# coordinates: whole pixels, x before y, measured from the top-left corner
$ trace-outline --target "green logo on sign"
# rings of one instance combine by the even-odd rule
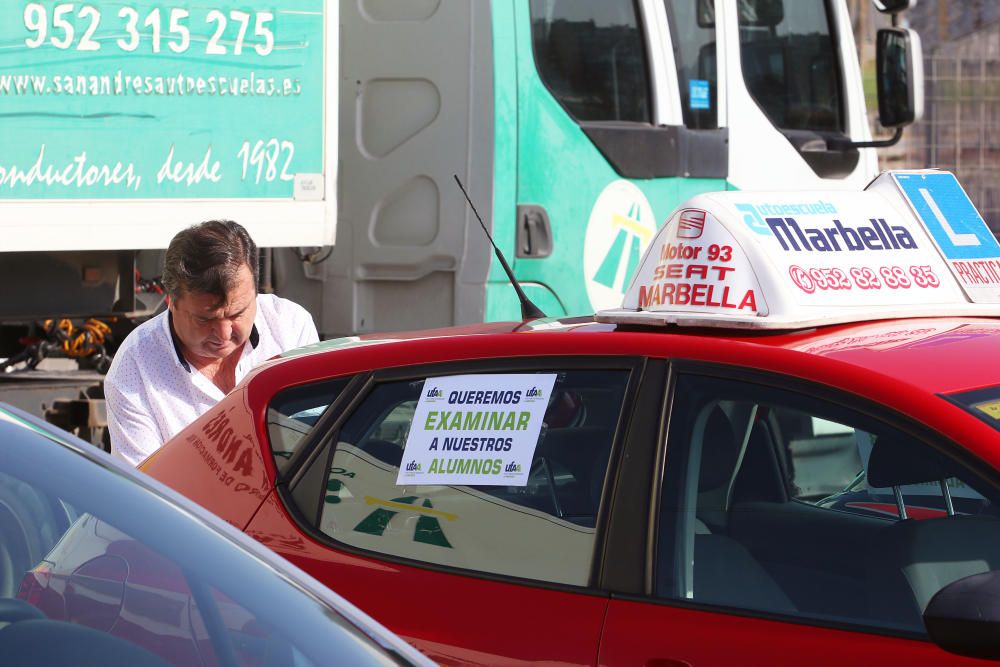
[[[392,519],[402,510],[414,511],[421,514],[416,523],[413,540],[420,543],[449,548],[453,548],[445,536],[439,520],[434,514],[439,514],[454,521],[455,515],[434,510],[430,499],[424,499],[420,505],[416,504],[418,500],[418,496],[407,496],[384,501],[370,497],[364,499],[370,504],[378,504],[387,505],[373,511],[354,527],[354,531],[377,536],[382,536]]]

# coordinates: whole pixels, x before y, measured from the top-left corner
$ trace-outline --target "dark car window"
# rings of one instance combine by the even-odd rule
[[[579,0],[532,0],[530,4],[535,58],[539,75],[552,93],[575,119],[581,121],[651,121],[648,68],[645,42],[635,1]]]
[[[421,397],[431,392],[442,376],[378,384],[349,417],[331,445],[333,452],[317,457],[316,466],[325,466],[322,478],[307,474],[302,479],[322,479],[312,492],[292,491],[304,515],[317,517],[318,530],[344,544],[404,558],[479,571],[577,585],[587,585],[593,557],[596,521],[611,449],[618,428],[629,372],[624,370],[568,370],[537,374],[554,380],[537,438],[532,436],[524,484],[510,485],[501,479],[487,485],[397,484],[401,465],[416,465],[404,453]],[[505,432],[484,425],[471,433],[480,442]]]
[[[318,419],[339,395],[348,382],[349,378],[339,378],[334,380],[283,390],[274,396],[267,410],[267,422],[269,442],[279,474],[284,471],[289,461],[307,434],[311,432]]]
[[[966,392],[957,393],[946,396],[946,399],[955,403],[994,428],[1000,431],[1000,386],[994,386]]]
[[[932,595],[945,585],[967,575],[1000,568],[1000,515],[993,487],[921,440],[890,425],[823,400],[762,385],[689,375],[678,378],[669,434],[667,483],[661,502],[661,530],[657,550],[656,590],[659,596],[823,621],[923,633],[921,613]]]
[[[43,434],[42,429],[0,410],[0,598],[0,654],[6,664],[80,664],[80,652],[97,653],[107,664],[150,665],[325,665],[333,650],[344,664],[393,664],[391,657],[348,621],[237,544],[107,463],[103,465]]]

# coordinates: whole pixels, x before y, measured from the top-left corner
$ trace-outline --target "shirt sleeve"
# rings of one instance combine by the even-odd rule
[[[299,341],[295,347],[313,344],[319,341],[318,332],[312,317],[305,309],[302,309],[303,313],[303,321],[300,333]]]
[[[124,460],[135,467],[163,444],[159,429],[154,419],[147,409],[143,408],[136,387],[122,386],[120,369],[112,368],[105,380],[105,397],[112,456]],[[120,360],[128,365],[128,358]]]
[[[317,329],[310,313],[303,307],[293,302],[288,302],[294,313],[294,329],[292,337],[291,344],[285,347],[285,351],[296,348],[315,343],[319,341]]]

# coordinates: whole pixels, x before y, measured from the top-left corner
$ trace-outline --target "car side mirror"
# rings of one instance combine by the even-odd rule
[[[888,128],[901,128],[922,118],[924,105],[923,74],[923,62],[921,44],[918,34],[914,31],[902,28],[882,28],[877,32],[876,64],[878,104],[880,124]]]
[[[924,624],[932,641],[945,650],[956,654],[970,657],[1000,660],[1000,571],[991,571],[962,578],[942,588],[930,600],[923,614]]]

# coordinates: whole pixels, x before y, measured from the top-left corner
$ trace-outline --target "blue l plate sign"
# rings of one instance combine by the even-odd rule
[[[914,210],[933,237],[947,260],[961,260],[995,258],[1000,257],[1000,245],[953,174],[944,171],[941,173],[902,173],[893,175]]]

